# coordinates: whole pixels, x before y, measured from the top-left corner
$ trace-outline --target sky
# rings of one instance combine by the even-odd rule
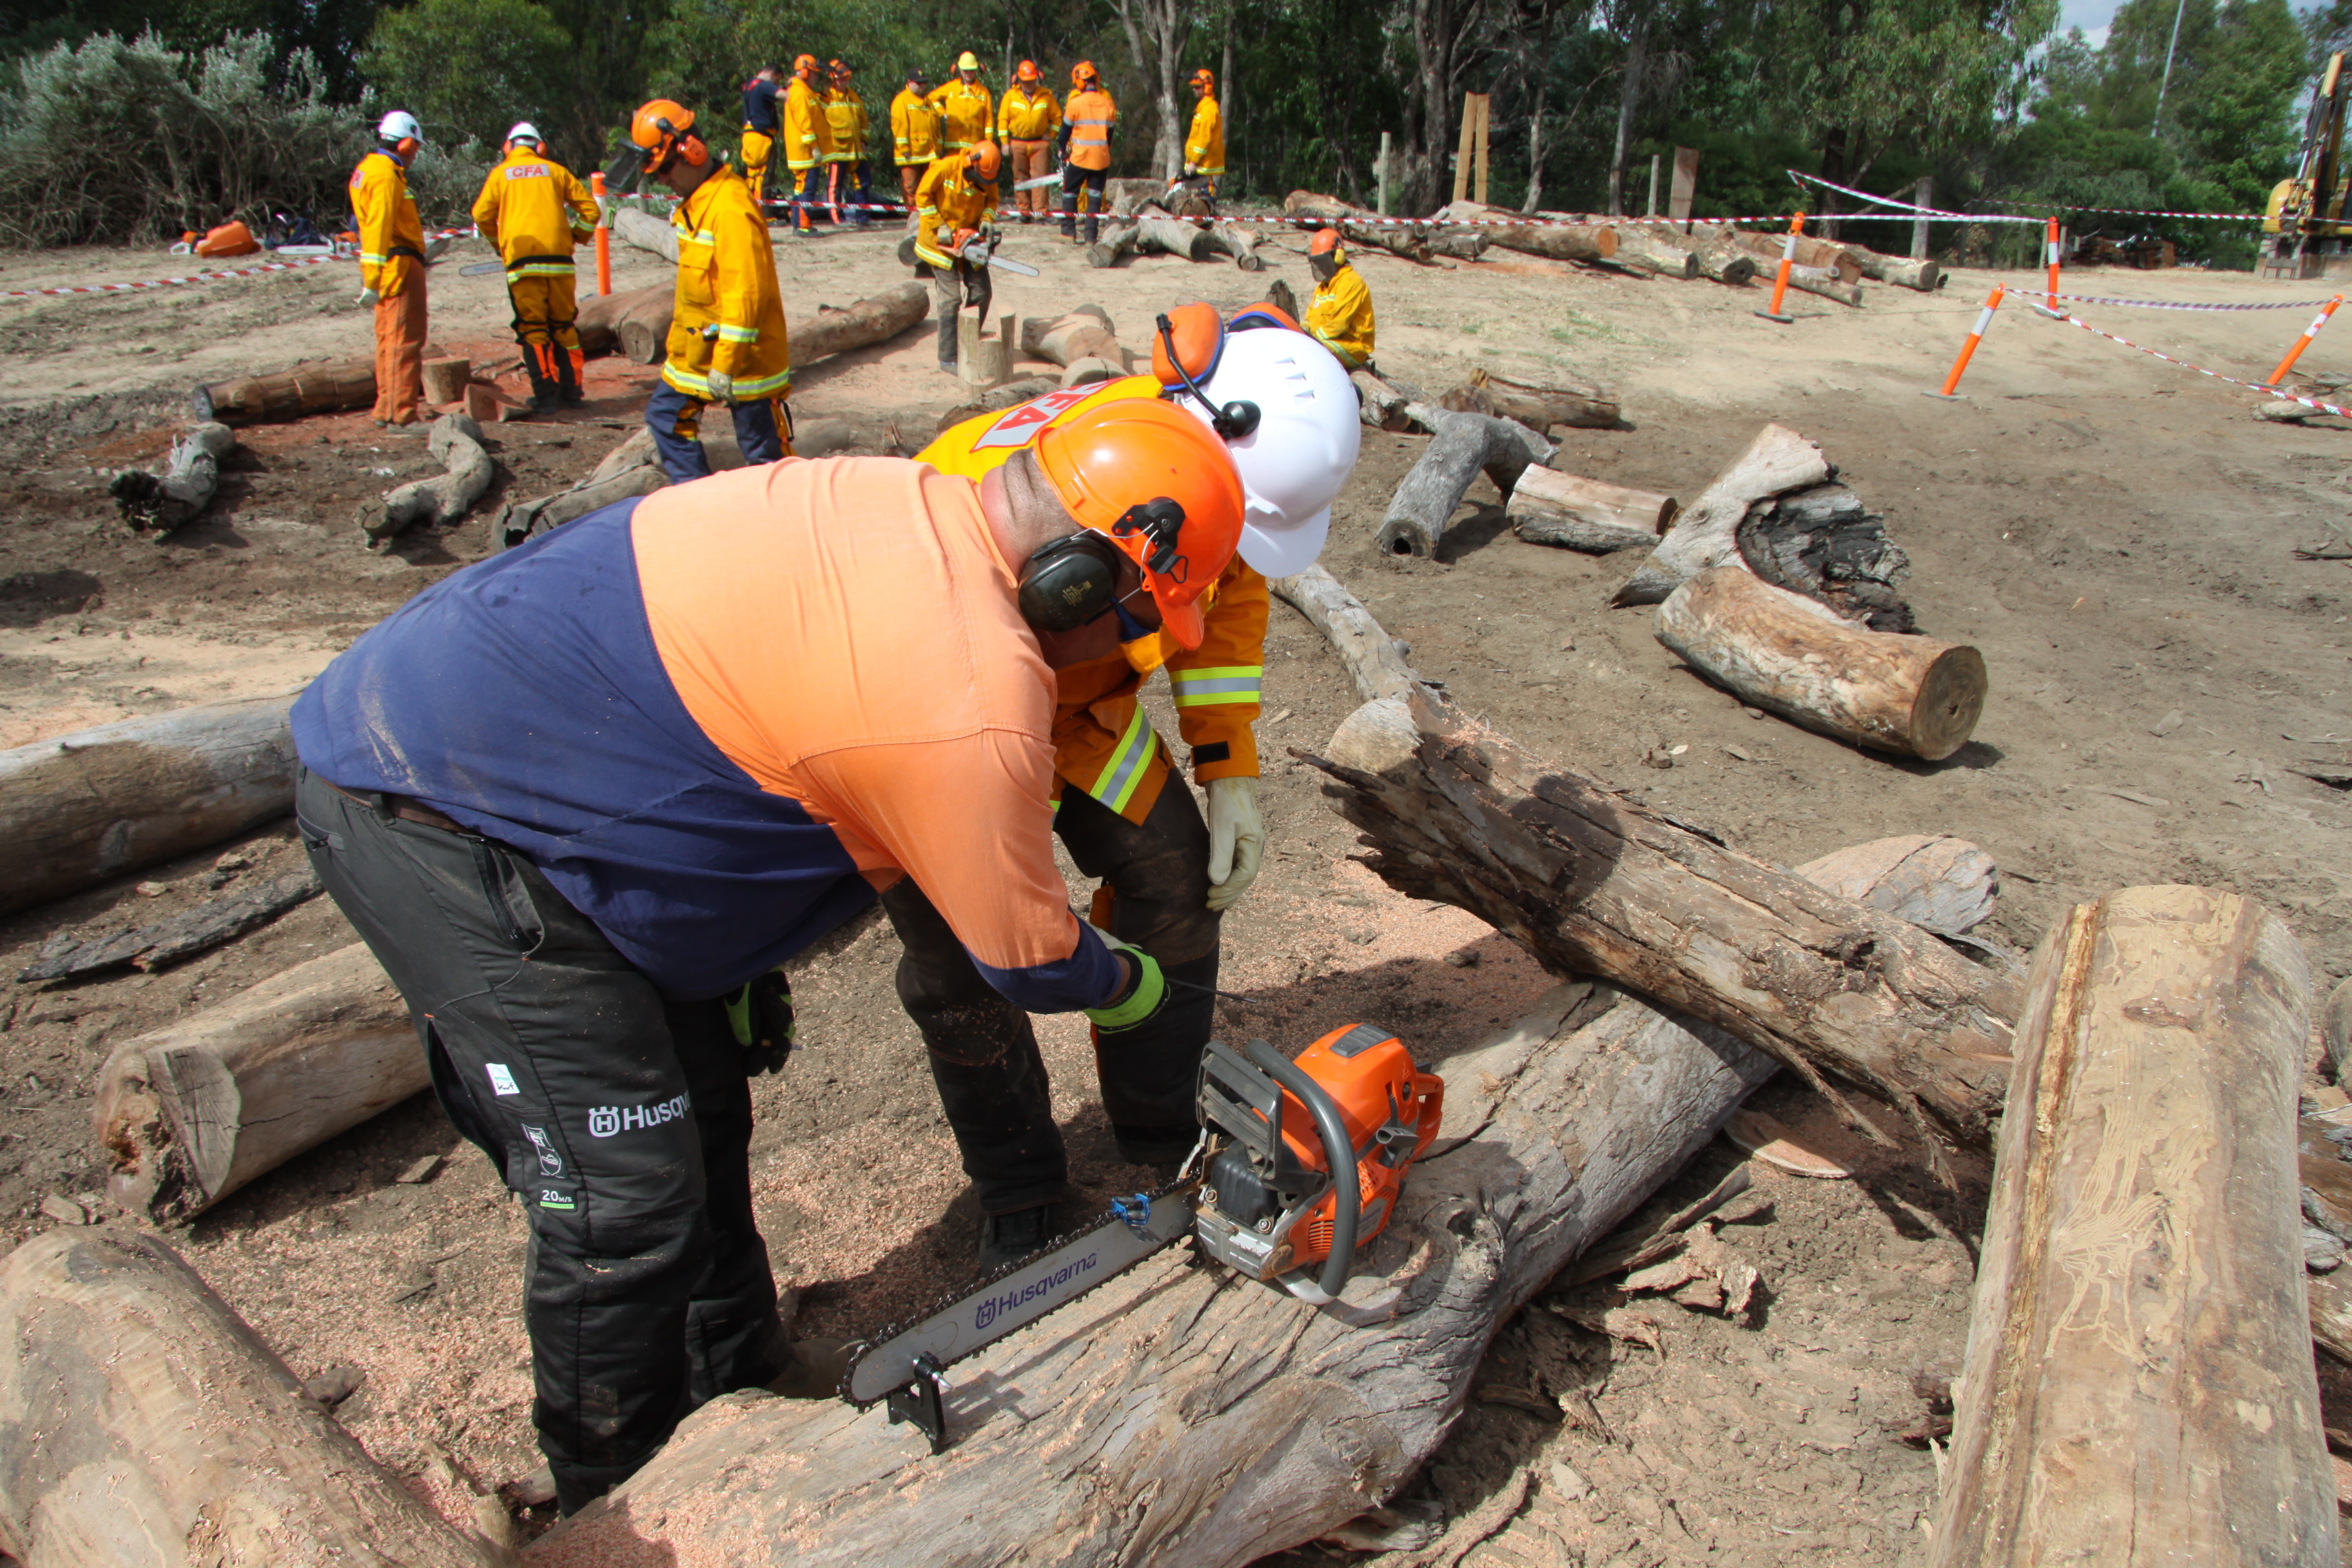
[[[2121,0],[2062,0],[2059,31],[2062,37],[2070,28],[2079,26],[2083,28],[2089,43],[2095,47],[2104,44],[2113,15],[2119,7]],[[2310,9],[2319,0],[2289,0],[2294,10],[2300,11]]]

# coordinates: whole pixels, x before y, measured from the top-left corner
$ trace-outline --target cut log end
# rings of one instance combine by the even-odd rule
[[[1910,717],[1910,750],[1920,760],[1934,762],[1948,759],[1967,742],[1980,717],[1990,681],[1981,653],[1972,646],[1949,647],[1936,657],[1922,679]]]

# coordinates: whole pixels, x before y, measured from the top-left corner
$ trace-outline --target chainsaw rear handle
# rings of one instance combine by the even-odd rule
[[[1304,1104],[1315,1119],[1335,1199],[1330,1251],[1322,1272],[1320,1288],[1327,1296],[1337,1299],[1351,1270],[1360,1221],[1361,1193],[1355,1149],[1338,1105],[1324,1088],[1264,1039],[1252,1039],[1247,1045],[1248,1059]]]

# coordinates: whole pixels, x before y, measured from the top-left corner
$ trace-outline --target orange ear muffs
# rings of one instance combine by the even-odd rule
[[[677,139],[677,147],[678,154],[689,166],[699,168],[709,163],[710,160],[709,148],[698,137],[688,132]]]
[[[1225,329],[1214,308],[1202,301],[1178,307],[1166,317],[1170,331],[1154,338],[1152,351],[1152,374],[1163,387],[1175,388],[1189,380],[1204,381],[1213,374],[1221,356]],[[1169,358],[1171,344],[1175,358]]]
[[[420,148],[421,143],[415,138],[403,138],[394,145],[394,151],[404,163],[413,161]]]

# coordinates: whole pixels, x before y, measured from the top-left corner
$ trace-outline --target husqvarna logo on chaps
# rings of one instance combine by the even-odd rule
[[[670,1100],[647,1106],[592,1108],[588,1115],[588,1130],[593,1137],[609,1138],[624,1131],[637,1131],[657,1126],[686,1116],[689,1106],[689,1096],[683,1092]]]

